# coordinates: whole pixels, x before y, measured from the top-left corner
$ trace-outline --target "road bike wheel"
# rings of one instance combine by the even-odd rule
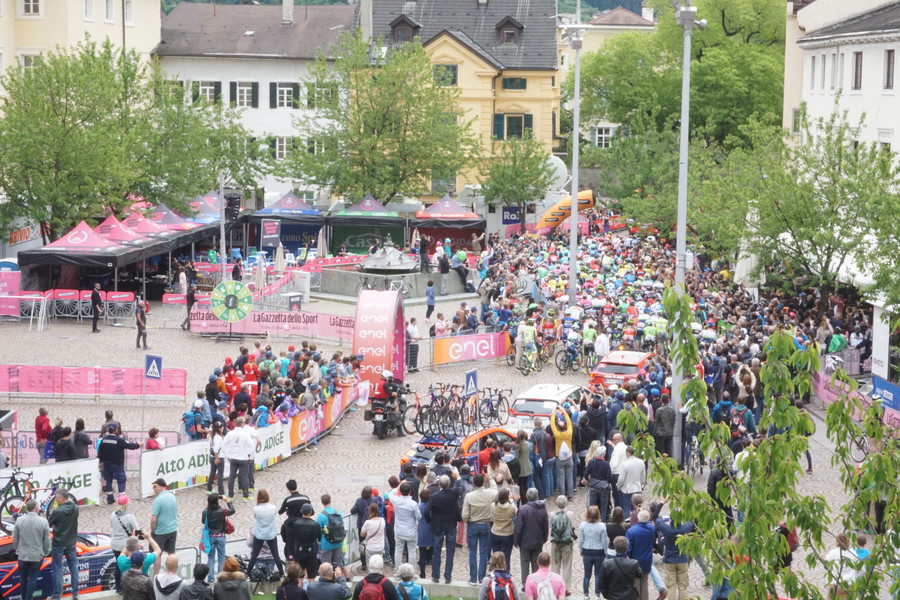
[[[514,367],[516,363],[516,349],[514,345],[511,345],[508,349],[506,353],[506,362],[509,367]]]
[[[527,356],[523,354],[520,358],[519,362],[518,369],[524,376],[528,376],[531,370],[530,362]]]
[[[478,418],[481,428],[485,429],[491,426],[494,416],[494,408],[495,404],[492,396],[482,401],[478,406]]]
[[[537,357],[534,367],[537,372],[541,372],[545,361],[540,358],[542,357]]]
[[[21,496],[7,496],[0,506],[0,529],[8,535],[12,535],[15,521],[18,517],[25,512],[25,498]]]
[[[853,460],[858,463],[864,461],[869,452],[869,445],[868,438],[862,433],[860,433],[853,437],[850,444],[850,455]]]
[[[419,406],[413,406],[406,409],[403,413],[402,425],[404,432],[408,435],[414,435],[417,431],[417,422],[419,410]]]
[[[496,412],[498,424],[502,426],[505,425],[509,422],[509,402],[502,394],[496,404]]]
[[[556,367],[561,375],[565,375],[566,371],[569,369],[570,359],[567,350],[561,350],[555,355],[554,362]]]

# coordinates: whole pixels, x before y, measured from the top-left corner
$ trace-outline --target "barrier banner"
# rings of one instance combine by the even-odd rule
[[[843,384],[832,385],[830,377],[821,371],[812,374],[812,383],[813,391],[826,407],[833,402],[840,400],[841,388],[836,387]],[[883,412],[883,422],[887,425],[894,428],[900,428],[900,412],[891,406],[891,401],[886,398],[882,404]],[[856,398],[860,399],[864,407],[869,407],[874,403],[872,398],[855,390],[852,395]],[[861,415],[857,414],[854,418],[860,418]]]
[[[32,365],[0,365],[0,393],[22,393],[56,395],[78,395],[139,396],[143,386],[144,396],[167,396],[184,397],[186,393],[187,374],[185,369],[163,369],[161,380],[145,380],[142,368],[90,367],[67,367]]]
[[[455,362],[468,361],[496,358],[505,356],[509,345],[509,335],[505,332],[497,333],[469,335],[459,335],[451,337],[438,337],[433,339],[434,345],[433,355],[435,365],[441,365]]]
[[[345,341],[352,341],[355,322],[354,318],[319,313],[305,312],[252,311],[244,320],[230,324],[215,317],[213,311],[194,308],[191,314],[191,331],[202,333],[226,333],[230,332],[249,334],[279,334],[289,336],[302,336],[325,337]]]
[[[102,486],[98,460],[94,458],[90,458],[58,463],[51,463],[25,468],[25,472],[31,472],[30,482],[34,488],[49,487],[59,483],[68,488],[70,493],[75,497],[79,505],[87,505],[98,504]],[[0,470],[0,480],[6,481],[12,474],[12,470]],[[46,499],[46,495],[39,495],[36,499],[40,502]]]
[[[348,388],[336,388],[336,392],[321,409],[325,418],[319,418],[315,411],[306,410],[293,417],[290,424],[290,446],[292,450],[305,446],[308,442],[324,433],[340,421],[347,409],[357,398],[359,385]]]
[[[152,482],[161,477],[165,480],[170,490],[204,484],[208,481],[209,469],[209,457],[210,453],[208,440],[200,440],[166,448],[161,450],[145,451],[141,454],[141,463],[140,467],[141,479],[140,497],[148,497],[153,496]],[[229,471],[226,467],[226,476]]]
[[[21,273],[18,271],[0,271],[0,315],[9,316],[19,316],[20,312],[18,298],[12,299],[3,297],[10,296],[18,296],[20,292],[20,283]]]
[[[256,433],[258,441],[254,463],[255,470],[265,469],[285,459],[291,455],[290,428],[279,420],[267,427],[257,428]]]
[[[354,353],[363,354],[364,360],[360,369],[361,378],[369,382],[372,396],[380,396],[383,382],[381,375],[384,370],[391,370],[397,379],[404,380],[406,371],[405,349],[405,329],[403,299],[399,292],[391,291],[361,290],[358,297],[353,343]]]

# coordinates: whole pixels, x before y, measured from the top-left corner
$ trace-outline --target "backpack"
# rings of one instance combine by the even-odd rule
[[[714,416],[714,422],[728,423],[730,419],[732,406],[722,405],[718,410]]]
[[[555,600],[556,597],[552,587],[551,581],[553,574],[551,571],[543,581],[539,580],[537,583],[537,589],[536,600]]]
[[[796,528],[792,527],[788,532],[787,537],[787,541],[789,548],[791,552],[795,552],[799,547],[799,539],[797,533]]]
[[[376,583],[368,581],[365,577],[362,582],[362,587],[358,597],[361,600],[385,600],[384,592],[381,584],[384,580],[384,577]]]
[[[732,408],[729,425],[732,438],[736,438],[740,436],[739,427],[744,425],[744,415],[748,409],[744,408],[739,414],[736,408]]]
[[[193,410],[183,412],[182,419],[183,428],[186,434],[191,440],[195,440],[199,438],[199,435],[197,431],[196,420],[197,414],[193,412]]]
[[[429,331],[429,336],[432,337],[436,337],[436,327],[434,324],[430,326]]]
[[[510,573],[507,571],[495,571],[491,573],[491,582],[487,591],[487,596],[488,600],[511,600],[515,597]]]
[[[332,513],[325,512],[327,519],[323,534],[326,541],[330,543],[338,543],[343,542],[346,536],[346,531],[343,518],[339,512],[336,511]]]
[[[551,521],[550,536],[552,543],[571,543],[573,540],[573,533],[571,523],[565,513],[561,511],[554,514]]]

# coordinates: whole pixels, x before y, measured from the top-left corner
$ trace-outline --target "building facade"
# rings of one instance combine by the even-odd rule
[[[514,0],[361,0],[358,22],[364,34],[373,40],[382,39],[385,45],[400,44],[418,37],[435,65],[441,67],[440,84],[457,86],[460,91],[459,107],[467,118],[474,120],[473,127],[489,157],[495,145],[529,132],[546,147],[548,156],[559,139],[560,85],[555,18],[556,0],[531,0],[525,3]],[[460,193],[465,186],[477,184],[477,171],[432,175],[432,191],[435,196]]]
[[[319,50],[324,52],[337,43],[339,34],[355,26],[356,6],[296,6],[289,0],[281,6],[264,5],[224,5],[181,3],[163,20],[161,40],[154,51],[167,78],[182,82],[188,94],[201,96],[211,102],[229,102],[241,109],[243,124],[259,139],[269,139],[271,151],[276,158],[283,158],[290,148],[301,144],[315,150],[315,141],[305,139],[298,133],[294,120],[305,112],[315,111],[316,95],[304,82]],[[265,191],[266,205],[293,189],[308,202],[327,202],[327,191],[309,187],[300,179],[280,179],[271,175],[258,183]]]
[[[149,58],[150,52],[158,41],[161,17],[159,0],[0,0],[0,73],[13,66],[29,67],[36,56],[56,48],[67,48],[84,40],[87,34],[97,42],[108,39],[117,45],[132,49]]]
[[[861,0],[851,3],[834,0],[817,0],[798,9],[795,18],[788,18],[785,81],[784,126],[799,134],[799,113],[801,105],[805,103],[810,120],[828,117],[836,111],[847,111],[849,122],[855,125],[864,115],[865,121],[858,131],[856,139],[861,142],[877,143],[887,150],[896,149],[900,139],[900,114],[895,93],[896,55],[900,48],[900,0]]]

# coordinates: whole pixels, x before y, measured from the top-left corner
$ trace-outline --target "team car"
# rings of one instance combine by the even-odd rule
[[[569,403],[577,409],[583,396],[589,398],[593,398],[591,392],[582,386],[567,384],[535,384],[517,396],[510,406],[509,413],[511,417],[509,426],[517,429],[523,429],[530,433],[533,427],[535,417],[549,417],[557,407]]]
[[[110,535],[98,533],[79,533],[76,542],[78,558],[79,595],[114,589],[114,580],[115,558],[109,543]],[[23,587],[20,582],[18,564],[12,536],[2,536],[0,540],[0,598],[12,600],[22,599]],[[53,587],[52,575],[53,571],[51,558],[47,556],[42,563],[36,590],[36,597],[48,598],[52,595]],[[63,577],[63,596],[70,596],[71,575],[65,561],[63,561],[65,571]]]
[[[648,363],[656,354],[650,352],[630,351],[613,351],[602,358],[590,373],[590,384],[595,389],[604,389],[614,385],[621,386],[629,380],[636,379],[637,375],[645,371]]]
[[[426,464],[432,469],[435,463],[435,458],[439,452],[446,452],[452,460],[464,460],[474,467],[477,460],[477,453],[485,448],[485,439],[492,438],[496,446],[500,446],[504,443],[515,439],[515,431],[507,427],[493,427],[474,432],[464,437],[446,438],[442,436],[426,437],[419,440],[401,459],[401,467],[406,463],[411,461],[413,465]]]

